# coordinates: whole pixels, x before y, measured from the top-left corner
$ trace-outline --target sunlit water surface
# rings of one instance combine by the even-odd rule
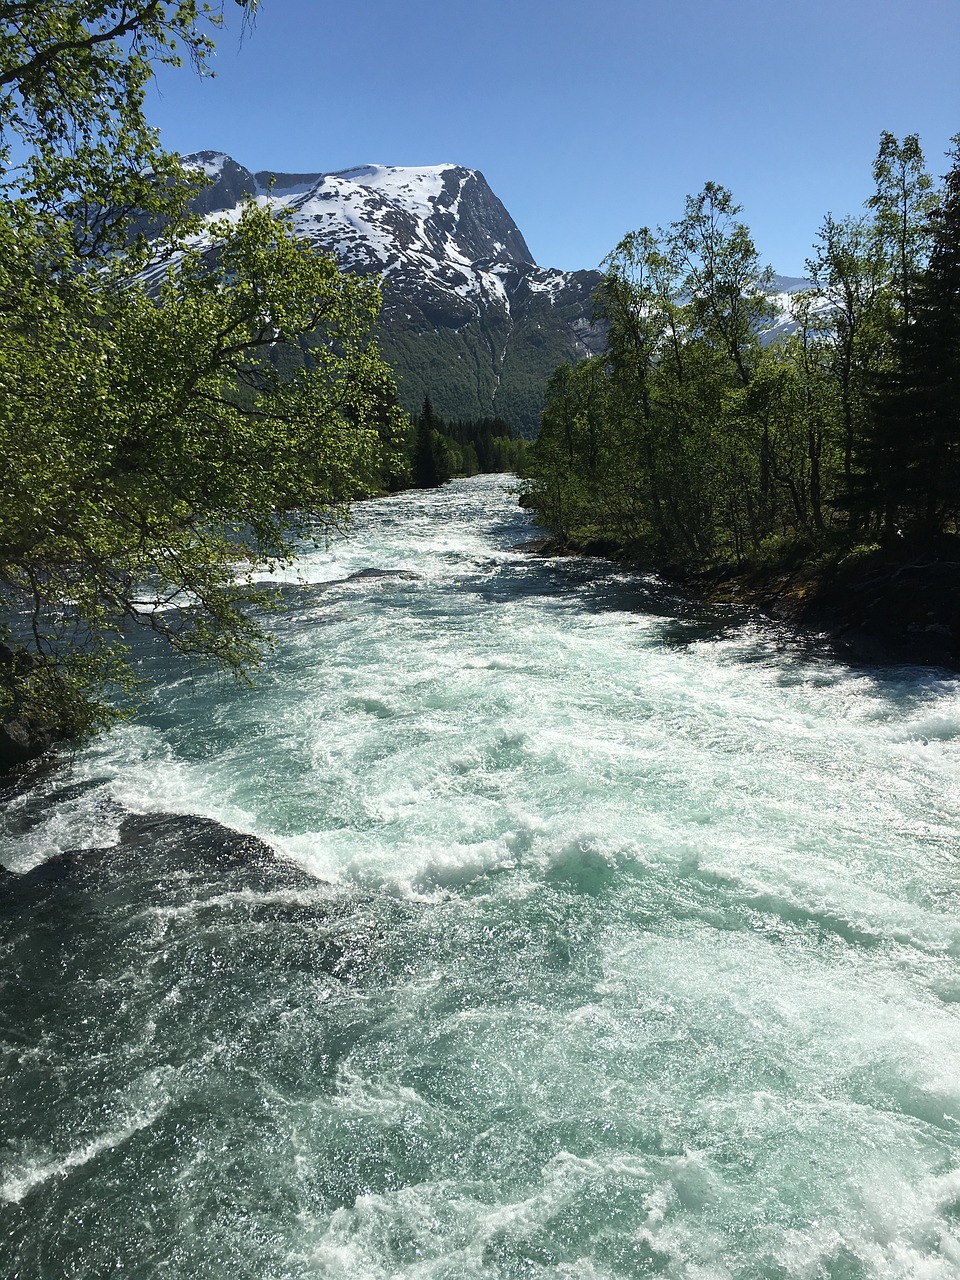
[[[70,1277],[392,1280],[522,1277],[847,1280],[960,1277],[960,687],[948,673],[921,669],[856,669],[802,648],[739,616],[705,616],[657,581],[599,561],[543,560],[512,548],[535,533],[502,478],[484,478],[362,505],[351,536],[305,556],[289,579],[277,647],[254,690],[238,688],[145,646],[140,660],[157,685],[144,714],[8,803],[0,859],[19,875],[0,883],[0,1044],[3,1054],[0,1274],[24,1280]],[[42,863],[64,849],[113,847],[128,814],[200,814],[269,842],[277,857],[253,864],[133,841],[44,879]]]

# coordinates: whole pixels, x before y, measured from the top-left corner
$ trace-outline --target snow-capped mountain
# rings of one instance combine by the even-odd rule
[[[451,164],[420,168],[367,165],[331,173],[251,172],[221,152],[203,151],[184,158],[185,167],[203,172],[210,182],[197,193],[196,209],[211,216],[230,211],[246,196],[287,210],[297,232],[319,247],[335,254],[346,269],[382,277],[384,306],[379,338],[384,354],[396,368],[401,397],[408,409],[417,410],[428,392],[441,416],[468,418],[496,413],[530,434],[536,429],[544,383],[557,364],[601,348],[604,334],[591,323],[591,296],[601,276],[595,271],[565,272],[538,267],[512,218],[478,171]]]
[[[793,295],[812,288],[812,282],[805,278],[774,275],[772,282],[773,290],[770,296],[775,312],[774,322],[759,334],[762,344],[767,345],[797,331],[797,325],[792,307]]]

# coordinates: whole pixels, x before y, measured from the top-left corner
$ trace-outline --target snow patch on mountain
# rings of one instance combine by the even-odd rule
[[[261,171],[254,176],[221,153],[199,152],[184,158],[185,167],[203,172],[214,184],[201,195],[208,220],[234,215],[244,195],[289,214],[295,232],[322,248],[337,255],[343,266],[401,280],[422,292],[427,288],[467,303],[475,313],[495,302],[509,311],[511,291],[505,277],[518,262],[537,272],[520,232],[479,173],[448,163],[418,168],[368,164],[323,174],[290,174]],[[232,178],[228,188],[221,178],[228,169]],[[234,171],[248,175],[245,188]],[[222,186],[222,199],[217,200],[217,188]]]
[[[574,285],[575,274],[536,266],[515,224],[478,172],[450,163],[415,168],[370,163],[324,173],[275,173],[265,170],[253,175],[222,152],[202,151],[184,158],[184,166],[203,172],[214,186],[203,194],[207,218],[236,217],[244,195],[288,213],[296,233],[337,257],[345,268],[376,273],[402,290],[422,295],[426,290],[466,304],[477,314],[493,304],[510,313],[512,301],[519,296],[539,295],[552,304]],[[772,300],[777,316],[761,337],[768,342],[795,330],[792,296],[810,285],[801,277],[774,276]]]
[[[456,170],[457,166],[449,164],[423,168],[395,167],[371,164],[337,172],[334,176],[359,185],[372,188],[393,203],[425,221],[434,215],[444,191],[444,174]]]
[[[224,153],[213,151],[201,151],[184,158],[185,167],[202,172],[209,179],[216,180],[221,174],[230,157]]]
[[[805,278],[774,275],[773,282],[774,292],[769,295],[775,316],[772,324],[760,331],[760,341],[766,345],[795,333],[798,329],[798,295],[813,288],[812,280]],[[832,312],[832,305],[822,297],[813,300],[809,313],[809,320],[815,323]]]

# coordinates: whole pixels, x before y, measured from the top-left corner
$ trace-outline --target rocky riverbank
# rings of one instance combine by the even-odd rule
[[[888,548],[866,547],[838,558],[809,562],[723,566],[694,572],[680,567],[652,565],[637,555],[635,547],[598,538],[545,539],[529,545],[527,549],[546,556],[567,555],[596,556],[655,570],[663,577],[682,584],[710,602],[746,605],[770,618],[808,632],[817,632],[842,656],[858,661],[927,664],[960,670],[960,535],[920,547],[905,542]]]
[[[52,749],[56,743],[69,735],[69,730],[59,726],[33,706],[24,694],[24,689],[29,687],[29,677],[38,660],[24,650],[15,651],[0,643],[0,775],[41,756]]]

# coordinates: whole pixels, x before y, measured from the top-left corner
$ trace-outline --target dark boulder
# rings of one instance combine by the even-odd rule
[[[29,706],[22,692],[29,673],[39,666],[39,658],[22,649],[15,651],[0,644],[0,775],[16,767],[45,754],[59,741],[70,734],[52,716],[44,714],[40,709]]]

